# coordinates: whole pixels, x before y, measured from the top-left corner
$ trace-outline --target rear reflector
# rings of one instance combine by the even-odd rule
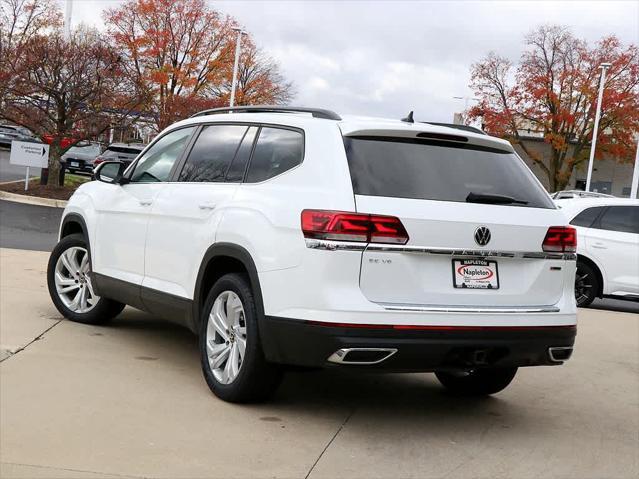
[[[577,244],[577,237],[575,228],[569,227],[558,227],[554,226],[549,228],[543,242],[542,247],[544,252],[576,252]]]
[[[344,241],[367,242],[394,244],[406,244],[409,238],[404,226],[397,217],[322,210],[303,210],[301,216],[302,230],[306,238]]]

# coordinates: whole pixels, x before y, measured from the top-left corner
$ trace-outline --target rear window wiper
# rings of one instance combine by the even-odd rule
[[[528,201],[522,200],[507,196],[501,195],[484,194],[478,193],[470,192],[466,198],[466,202],[472,203],[493,204],[520,204],[524,205],[528,204]]]

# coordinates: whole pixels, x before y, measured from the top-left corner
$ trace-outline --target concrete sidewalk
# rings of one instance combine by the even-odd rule
[[[189,332],[129,308],[108,327],[93,327],[62,321],[47,295],[44,273],[48,254],[5,249],[0,250],[0,346],[10,354],[0,365],[0,477],[109,477],[324,478],[347,477],[376,478],[475,477],[498,478],[554,477],[577,478],[633,478],[638,476],[639,384],[639,315],[589,310],[581,310],[577,348],[573,359],[564,367],[523,369],[509,389],[491,399],[477,400],[448,397],[430,374],[351,375],[334,371],[289,374],[274,399],[268,404],[242,406],[223,403],[209,392],[201,376],[195,337]]]

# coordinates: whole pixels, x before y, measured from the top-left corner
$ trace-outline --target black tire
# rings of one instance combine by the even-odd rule
[[[577,261],[577,269],[575,277],[575,297],[578,307],[588,307],[599,294],[600,288],[599,276],[593,267],[589,264],[583,261]]]
[[[73,321],[86,324],[102,324],[112,319],[116,316],[124,309],[125,305],[121,303],[105,298],[100,297],[90,310],[83,312],[74,311],[67,306],[61,296],[57,289],[55,279],[57,263],[63,253],[72,248],[82,248],[88,252],[89,250],[87,243],[83,234],[74,234],[64,237],[54,248],[49,259],[47,271],[47,283],[50,296],[54,304],[60,313],[66,318]],[[90,288],[90,277],[87,281],[84,277],[82,287]],[[89,256],[89,272],[91,271],[90,258]]]
[[[439,371],[435,373],[437,378],[444,387],[454,394],[466,396],[487,396],[501,391],[507,387],[512,381],[517,371],[517,368],[483,368],[465,372],[455,372]]]
[[[222,400],[235,403],[256,402],[264,400],[271,396],[278,386],[282,377],[282,368],[278,365],[267,362],[264,356],[259,335],[257,311],[254,296],[247,276],[239,273],[231,273],[221,277],[211,288],[204,306],[200,323],[199,340],[203,375],[211,391]],[[222,298],[229,292],[233,292],[239,297],[243,311],[241,316],[246,333],[242,336],[245,340],[244,354],[237,375],[228,384],[221,381],[215,376],[220,374],[221,367],[214,372],[209,361],[209,354],[207,350],[207,330],[209,326],[209,318],[215,302],[218,297]],[[233,344],[214,332],[212,341],[219,341],[219,346],[223,347],[222,343]],[[222,363],[226,367],[228,359]]]

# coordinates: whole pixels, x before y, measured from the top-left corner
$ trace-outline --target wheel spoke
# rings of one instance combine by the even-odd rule
[[[224,361],[228,358],[231,348],[225,344],[221,345],[225,347],[220,350],[216,356],[211,358],[209,362],[212,369],[216,369],[220,367]]]
[[[67,286],[62,286],[58,285],[57,288],[58,293],[63,294],[67,294],[71,292],[80,288],[79,284],[76,284],[74,281],[73,283]]]
[[[78,291],[71,302],[68,307],[73,311],[77,311],[79,308],[80,301],[81,299],[82,291],[80,288]]]
[[[226,321],[225,315],[222,311],[222,304],[215,301],[213,308],[209,318],[211,323],[214,327],[215,331],[226,341],[228,341],[228,337]]]
[[[236,336],[236,342],[240,359],[243,360],[245,354],[246,344],[246,340],[244,337]]]
[[[228,325],[230,326],[238,324],[239,322],[240,313],[243,311],[241,300],[235,294],[231,293],[228,298],[226,305],[227,314],[228,320]]]
[[[85,273],[89,271],[89,260],[88,262],[89,257],[88,253],[89,252],[85,253],[82,259],[80,264],[79,269],[81,272]]]

